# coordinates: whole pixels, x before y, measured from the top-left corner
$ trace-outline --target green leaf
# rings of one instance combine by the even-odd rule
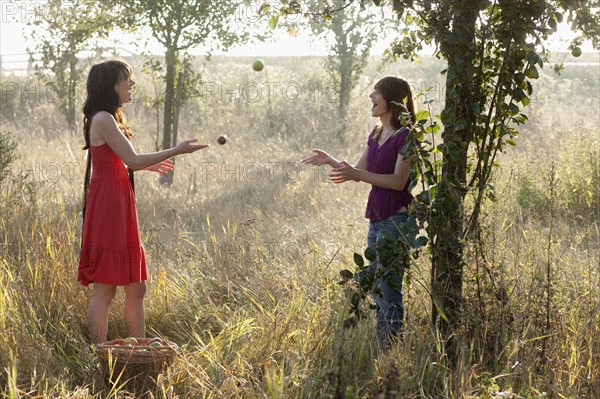
[[[539,74],[536,67],[532,65],[530,65],[525,72],[525,75],[529,78],[533,79],[537,79],[539,78]]]
[[[515,145],[516,147],[516,141],[510,138],[506,138],[508,139],[505,139],[505,143],[506,143],[514,147]]]
[[[344,269],[339,272],[341,277],[346,280],[351,279],[352,279],[354,275],[353,274],[351,271]]]
[[[529,81],[525,81],[526,85],[527,94],[530,95],[533,93],[533,87]]]
[[[279,18],[279,14],[275,14],[269,19],[268,24],[269,28],[271,29],[275,29],[277,26]]]
[[[367,247],[364,252],[365,258],[371,262],[373,262],[375,261],[377,257],[377,253],[375,249],[371,247]]]
[[[263,3],[259,9],[258,13],[262,16],[263,15],[265,15],[270,8],[270,5],[267,3]]]
[[[430,125],[426,128],[426,132],[429,133],[434,134],[438,132],[440,130],[441,126],[435,122],[431,125]]]
[[[514,89],[513,95],[515,100],[520,102],[522,99],[526,97],[524,90],[519,87],[518,87]]]
[[[443,124],[445,124],[449,123],[452,119],[455,113],[455,111],[453,107],[449,106],[445,108],[441,112],[440,116],[440,120],[441,120]]]
[[[538,62],[539,56],[535,51],[531,50],[528,54],[528,63],[532,65],[536,64]]]
[[[415,198],[420,202],[424,203],[425,204],[430,204],[431,202],[431,193],[428,191],[422,191],[422,192],[418,194]]]
[[[426,121],[429,117],[430,116],[428,111],[424,110],[419,110],[415,115],[417,122],[424,121]]]
[[[428,238],[425,236],[421,236],[417,237],[414,243],[415,250],[426,245],[428,241]]]
[[[364,266],[364,261],[363,257],[359,254],[358,253],[354,253],[354,261],[356,265],[360,268],[363,268]]]
[[[408,188],[408,192],[410,193],[419,183],[419,181],[415,179],[412,179]]]
[[[444,148],[446,149],[443,155],[447,155],[451,163],[452,162],[457,162],[460,158],[460,151],[458,146],[454,143],[450,143]]]
[[[519,83],[519,84],[523,82],[525,78],[525,75],[523,73],[519,72],[515,74],[514,77],[515,82]]]
[[[559,23],[561,23],[563,21],[563,17],[562,13],[554,11],[552,17]]]

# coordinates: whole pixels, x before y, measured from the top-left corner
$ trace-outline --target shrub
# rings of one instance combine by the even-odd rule
[[[0,187],[4,180],[8,177],[11,165],[17,158],[16,150],[17,144],[15,140],[12,137],[9,132],[0,132]]]

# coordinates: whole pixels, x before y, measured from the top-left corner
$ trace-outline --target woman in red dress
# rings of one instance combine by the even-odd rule
[[[196,139],[184,140],[173,148],[157,152],[138,154],[131,145],[130,140],[132,135],[125,122],[122,110],[123,105],[132,101],[132,91],[135,84],[131,77],[132,73],[130,66],[120,60],[110,60],[93,65],[87,78],[87,97],[83,107],[85,148],[89,150],[84,189],[84,199],[82,241],[78,278],[79,282],[84,285],[94,284],[92,295],[88,310],[88,326],[93,343],[99,343],[107,341],[108,313],[109,307],[116,293],[117,286],[123,286],[125,293],[124,314],[130,336],[141,338],[145,336],[144,305],[143,301],[146,290],[147,271],[144,251],[141,242],[133,186],[133,171],[146,170],[167,173],[173,169],[172,157],[206,148],[208,144],[198,144]]]

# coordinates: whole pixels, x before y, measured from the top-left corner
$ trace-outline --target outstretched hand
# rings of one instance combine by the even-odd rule
[[[349,164],[345,161],[342,161],[340,166],[333,168],[330,174],[329,173],[330,180],[334,183],[338,184],[347,181],[351,180],[358,181],[357,174],[357,169]]]
[[[166,174],[173,170],[175,165],[171,159],[167,159],[149,167],[145,169],[145,170],[157,172],[161,174]]]
[[[321,166],[322,165],[329,164],[333,161],[333,157],[326,152],[319,149],[314,149],[314,154],[300,161],[305,164]]]
[[[201,149],[206,148],[210,146],[209,144],[197,144],[195,143],[199,140],[197,138],[185,140],[177,144],[176,149],[179,155],[180,154],[192,153]]]

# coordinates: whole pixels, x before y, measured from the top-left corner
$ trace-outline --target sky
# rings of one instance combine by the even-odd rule
[[[35,43],[26,33],[28,29],[26,22],[34,18],[32,5],[44,3],[39,1],[10,1],[0,0],[0,54],[2,58],[2,68],[7,69],[21,69],[26,67],[28,57],[26,49],[34,47]],[[265,57],[270,56],[288,56],[327,55],[325,43],[312,41],[306,30],[301,30],[296,37],[283,34],[277,34],[267,42],[243,45],[230,49],[226,54],[234,56]],[[553,52],[568,51],[569,40],[573,35],[568,26],[564,23],[559,25],[557,34],[553,35],[548,47]],[[138,53],[142,50],[133,45],[136,41],[135,37],[120,35],[122,39],[119,45],[122,57]],[[371,50],[373,56],[381,55],[391,41],[393,37],[381,37]],[[163,54],[162,50],[159,45],[150,45],[149,49],[152,54]],[[584,52],[595,51],[588,42],[581,47]],[[198,55],[204,55],[204,50],[199,48],[191,53]],[[108,43],[114,43],[113,39]]]

